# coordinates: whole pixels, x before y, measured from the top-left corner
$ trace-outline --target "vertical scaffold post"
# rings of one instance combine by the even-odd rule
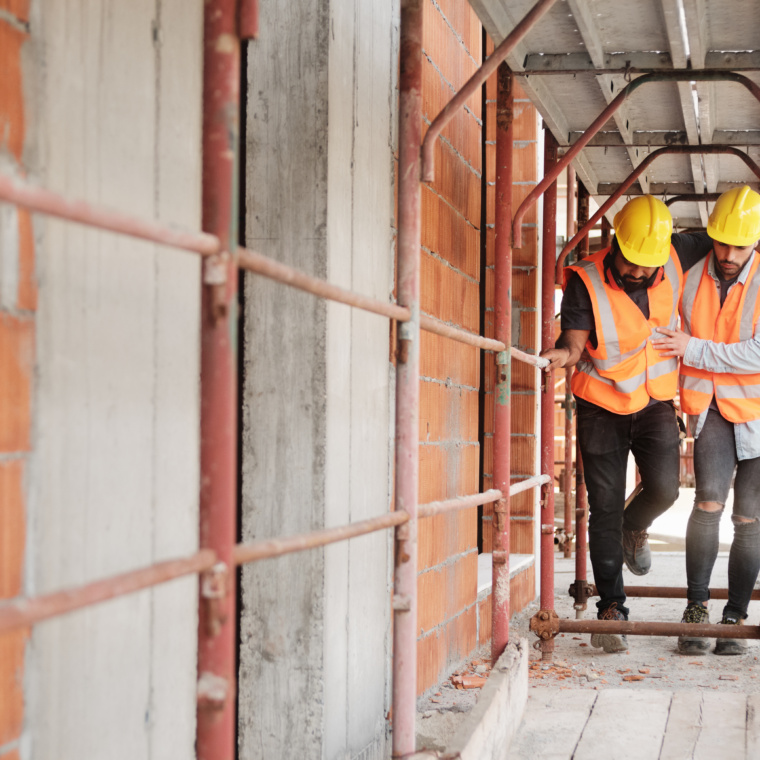
[[[587,580],[587,527],[588,521],[586,488],[580,446],[576,435],[576,544],[575,581],[572,586],[576,618],[581,618],[587,607],[587,601],[591,590]],[[589,194],[584,185],[579,181],[577,185],[578,203],[578,226],[579,230],[589,219]],[[578,245],[578,259],[586,258],[589,251],[589,239],[586,235]]]
[[[497,355],[495,385],[493,467],[494,487],[502,492],[502,497],[494,504],[492,590],[492,642],[491,657],[494,664],[509,642],[510,595],[509,559],[510,549],[510,505],[511,371],[511,359],[509,347],[511,343],[512,293],[512,237],[511,232],[512,210],[513,140],[513,75],[507,65],[502,62],[497,71],[495,215],[495,327],[494,338],[509,348]]]
[[[395,545],[393,656],[393,758],[411,755],[415,750],[417,602],[417,529],[419,414],[419,319],[421,220],[420,158],[422,113],[421,100],[422,74],[422,0],[402,0],[400,30],[399,127],[399,150],[398,303],[410,309],[411,320],[399,324],[396,360],[396,412],[395,487],[396,509],[407,511],[410,521],[396,528]]]
[[[197,758],[201,760],[232,760],[235,756],[235,657],[236,631],[234,573],[231,553],[236,539],[236,366],[237,218],[236,172],[238,163],[240,50],[236,21],[237,9],[235,0],[207,0],[204,5],[203,151],[202,228],[220,238],[221,252],[203,261],[201,344],[200,546],[214,550],[219,561],[214,569],[200,578],[198,662]]]
[[[541,571],[540,604],[541,610],[554,610],[554,520],[554,372],[541,372],[542,385],[541,404],[541,473],[549,475],[551,481],[541,486]],[[547,189],[543,197],[541,320],[541,351],[554,347],[555,339],[555,308],[554,301],[555,285],[557,184],[555,180]],[[549,130],[544,129],[544,171],[549,172],[558,159],[558,144]],[[541,649],[544,660],[552,660],[555,639],[549,638],[541,641]]]
[[[572,509],[573,459],[573,430],[574,420],[573,399],[571,388],[572,368],[567,368],[565,372],[565,474],[563,487],[564,503],[564,526],[566,539],[564,546],[564,557],[569,558],[572,553],[572,540],[567,537],[572,533],[573,521]],[[570,164],[567,168],[566,219],[566,229],[565,240],[571,239],[575,233],[575,171]]]

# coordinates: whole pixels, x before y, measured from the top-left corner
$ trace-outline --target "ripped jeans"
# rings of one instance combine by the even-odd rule
[[[733,515],[734,537],[730,548],[728,570],[729,584],[728,601],[724,608],[746,619],[748,606],[760,566],[760,458],[737,460],[733,425],[717,411],[711,408],[694,446],[694,465],[696,481],[695,503],[688,523],[686,535],[686,568],[689,600],[705,602],[710,598],[709,587],[712,571],[719,548],[719,527],[722,511],[709,512],[697,507],[701,502],[716,502],[725,506],[735,469]]]

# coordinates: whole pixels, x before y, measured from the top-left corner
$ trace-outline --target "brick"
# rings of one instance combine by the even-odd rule
[[[515,89],[515,100],[513,112],[513,139],[517,141],[527,141],[536,140],[538,135],[538,119],[535,107],[529,102],[523,102],[518,95],[518,91]],[[533,174],[534,179],[537,175]]]
[[[11,25],[8,21],[0,20],[0,93],[0,142],[20,163],[22,156],[25,132],[25,122],[23,88],[21,64],[21,48],[28,35]],[[22,7],[25,3],[15,2],[7,10],[16,15],[27,10]]]
[[[19,277],[18,308],[22,310],[37,310],[37,287],[35,269],[35,259],[34,240],[31,216],[27,210],[19,208],[18,213],[19,243]]]
[[[477,606],[478,622],[478,645],[482,646],[486,645],[490,642],[492,634],[492,601],[490,593],[486,598],[479,602]]]
[[[511,366],[512,393],[531,391],[535,393],[536,387],[536,372],[534,366],[523,362],[516,359],[512,359]]]
[[[438,139],[442,138],[451,143],[455,151],[461,155],[476,171],[480,172],[482,159],[481,142],[481,127],[477,120],[480,109],[473,113],[472,109],[461,108],[456,111],[450,120],[443,128]],[[428,58],[422,57],[422,85],[423,97],[422,114],[431,123],[454,96],[455,92]],[[423,133],[428,128],[423,125]]]
[[[418,576],[417,586],[418,596],[418,615],[417,628],[424,633],[428,632],[444,621],[446,617],[447,588],[446,581],[446,567],[429,571]]]
[[[462,3],[457,0],[438,0],[438,4],[444,16],[450,25],[455,29],[462,38],[465,48],[477,63],[482,60],[482,28],[479,20],[469,3]]]
[[[538,271],[535,267],[530,269],[515,269],[512,273],[512,293],[513,309],[536,307],[538,300],[538,291],[539,287],[538,276]]]
[[[23,488],[24,463],[20,460],[0,461],[0,503],[2,507],[0,514],[0,598],[6,599],[18,596],[21,592],[25,537],[25,506]]]
[[[23,688],[24,653],[28,633],[26,629],[0,634],[0,746],[5,745],[19,738],[22,729],[24,701]]]
[[[454,441],[465,441],[478,445],[478,435],[479,394],[477,390],[471,390],[443,385],[439,383],[423,382],[420,389],[420,413],[419,417],[420,429],[420,440],[425,442]]]
[[[11,316],[7,314],[0,314],[0,452],[16,452],[30,450],[30,414],[31,386],[34,358],[34,322],[29,318]]]
[[[23,22],[29,22],[29,0],[0,0],[0,10],[6,11],[17,19]]]
[[[512,520],[510,524],[510,552],[521,554],[534,554],[534,549],[533,535],[534,531],[534,521]]]
[[[515,139],[513,146],[513,177],[518,177],[523,180],[530,179],[537,177],[538,172],[537,153],[537,144],[534,140],[524,141]]]
[[[513,176],[514,182],[512,192],[512,197],[513,215],[515,215],[523,202],[534,189],[536,185],[535,177],[521,177],[516,174]],[[536,200],[531,207],[526,210],[522,217],[521,224],[525,225],[529,224],[536,225],[538,221],[538,203]],[[516,184],[517,182],[525,183],[527,184]]]
[[[480,279],[480,231],[446,203],[428,187],[424,185],[421,195],[422,217],[422,245],[450,263],[453,267],[476,281]]]
[[[477,635],[476,631],[477,621],[477,612],[474,605],[447,624],[448,655],[447,664],[454,666],[470,655],[477,645]]]
[[[534,511],[534,500],[535,496],[533,489],[521,492],[510,498],[510,512],[512,516],[533,517]],[[513,482],[519,482],[519,479],[514,479]]]
[[[466,608],[474,604],[477,597],[477,552],[473,551],[446,567],[447,597],[446,619],[451,618],[459,614]]]
[[[510,591],[511,613],[514,614],[521,611],[533,601],[535,592],[535,564],[529,567],[512,577],[510,583]]]
[[[518,475],[532,476],[535,472],[536,452],[536,437],[532,435],[524,436],[511,435],[511,474]]]
[[[536,397],[532,395],[513,394],[511,398],[511,412],[512,424],[511,428],[512,432],[534,434],[536,431]]]
[[[417,695],[421,694],[433,685],[437,684],[444,673],[445,669],[447,653],[447,636],[445,630],[438,630],[419,639],[417,645]]]
[[[454,384],[475,388],[480,386],[480,356],[477,348],[422,330],[420,344],[420,373],[423,378],[431,378],[449,381]]]
[[[430,185],[435,192],[446,200],[475,227],[480,228],[481,190],[481,178],[461,158],[454,153],[450,147],[437,141],[434,152],[435,158],[435,179]]]
[[[535,311],[521,311],[519,315],[519,331],[517,335],[513,335],[513,344],[521,350],[528,353],[537,354],[539,345],[538,322],[538,313]]]
[[[467,279],[431,255],[423,252],[420,263],[421,291],[420,306],[424,312],[456,326],[478,334],[480,330],[479,310],[480,298],[478,283]]]

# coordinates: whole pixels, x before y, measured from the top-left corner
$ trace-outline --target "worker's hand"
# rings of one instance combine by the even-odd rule
[[[689,335],[680,330],[673,330],[663,327],[659,327],[655,330],[664,337],[652,340],[652,346],[658,351],[662,357],[682,357],[686,350],[690,337]]]
[[[543,369],[547,373],[564,367],[570,356],[570,351],[566,348],[553,348],[545,351],[540,354],[541,357],[547,359],[550,364]]]

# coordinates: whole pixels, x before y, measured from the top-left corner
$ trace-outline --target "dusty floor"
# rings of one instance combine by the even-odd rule
[[[589,635],[560,634],[555,641],[555,651],[552,663],[543,662],[540,651],[531,650],[528,689],[558,689],[599,690],[609,688],[664,691],[705,690],[751,694],[760,692],[760,643],[749,642],[747,653],[737,657],[719,657],[711,653],[700,657],[685,657],[677,653],[675,639],[667,637],[629,636],[629,651],[617,654],[607,654],[590,646]],[[418,749],[443,750],[457,729],[463,717],[476,703],[480,689],[460,689],[449,679],[418,700]],[[626,582],[633,585],[685,586],[684,552],[654,551],[652,571],[647,576],[637,577],[625,570]],[[686,602],[679,599],[628,599],[631,620],[679,622]],[[567,589],[575,578],[575,561],[555,554],[555,592],[556,610],[561,617],[576,617]],[[511,636],[526,638],[531,644],[537,639],[529,630],[530,617],[537,611],[539,604],[535,603],[511,619]],[[484,647],[467,667],[457,671],[457,675],[488,675],[488,649]],[[721,552],[715,566],[712,588],[725,588],[727,584],[727,552]],[[716,600],[709,603],[711,622],[719,621],[724,601]],[[760,624],[760,601],[751,603],[748,623]],[[595,606],[592,598],[584,617],[595,616]]]
[[[607,687],[625,687],[639,689],[656,689],[672,691],[682,689],[710,689],[748,693],[760,692],[760,644],[750,641],[746,654],[736,657],[720,657],[710,653],[705,656],[685,657],[676,652],[676,639],[668,637],[628,636],[628,652],[617,654],[607,654],[589,645],[590,635],[561,634],[557,637],[553,662],[544,664],[538,651],[531,652],[530,687],[552,687],[587,689],[599,689]],[[652,570],[647,576],[637,577],[625,571],[626,582],[635,585],[685,586],[684,555],[680,552],[654,552]],[[679,599],[628,599],[631,621],[679,622],[686,602]],[[555,565],[556,610],[561,617],[576,617],[567,590],[575,576],[574,559],[557,558]],[[538,607],[535,603],[512,619],[512,631],[517,635],[535,639],[528,629],[529,619]],[[721,553],[716,563],[712,588],[727,586],[727,553]],[[719,622],[724,602],[717,600],[709,602],[711,622]],[[760,616],[760,602],[751,602],[748,622],[758,624]],[[592,598],[584,617],[595,617],[595,606]]]

